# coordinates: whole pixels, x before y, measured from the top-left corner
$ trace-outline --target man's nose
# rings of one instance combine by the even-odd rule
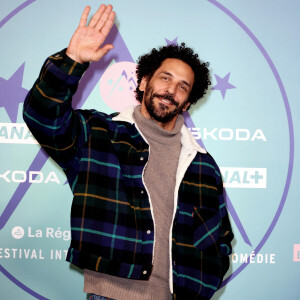
[[[170,83],[167,87],[167,91],[170,95],[174,95],[176,91],[176,85],[172,83]]]

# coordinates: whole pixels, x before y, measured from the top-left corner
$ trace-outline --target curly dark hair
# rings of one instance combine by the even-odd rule
[[[171,45],[160,47],[158,50],[154,48],[152,50],[149,54],[146,54],[138,58],[136,73],[137,77],[137,87],[135,91],[136,99],[140,102],[142,102],[144,92],[140,91],[139,88],[141,81],[144,76],[148,77],[150,80],[155,72],[161,65],[164,60],[168,58],[173,58],[178,59],[188,64],[192,69],[194,73],[194,83],[188,99],[190,104],[194,104],[201,98],[205,95],[209,85],[211,84],[210,79],[209,68],[209,62],[203,62],[199,59],[197,54],[190,48],[186,47],[185,43],[181,43],[181,45]]]

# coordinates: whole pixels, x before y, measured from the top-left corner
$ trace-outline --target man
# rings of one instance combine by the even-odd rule
[[[72,38],[68,48],[47,59],[37,80],[24,102],[24,119],[40,144],[65,172],[74,195],[71,214],[71,224],[72,238],[67,257],[68,261],[84,270],[84,291],[91,294],[91,299],[209,299],[219,287],[229,266],[230,243],[233,237],[223,196],[222,180],[219,169],[211,156],[198,145],[183,123],[183,118],[180,114],[205,94],[209,84],[208,64],[201,62],[193,51],[184,45],[163,47],[139,58],[137,70],[138,84],[136,94],[141,106],[131,107],[118,114],[109,115],[93,110],[72,110],[71,100],[80,79],[90,62],[100,60],[114,46],[108,45],[101,47],[113,24],[114,16],[111,5],[101,5],[87,27],[88,7],[84,10],[79,26]]]

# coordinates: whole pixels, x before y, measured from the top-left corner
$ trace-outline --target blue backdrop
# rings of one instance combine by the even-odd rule
[[[74,106],[112,112],[134,102],[132,91],[136,84],[134,74],[135,62],[138,56],[160,45],[185,42],[197,52],[203,60],[209,61],[212,77],[212,87],[207,97],[185,115],[187,124],[194,136],[214,157],[221,168],[227,193],[227,203],[235,236],[231,267],[226,275],[223,286],[212,299],[217,300],[251,300],[300,299],[300,234],[298,217],[300,209],[298,182],[300,176],[299,139],[300,104],[297,98],[300,93],[299,41],[299,18],[300,4],[299,0],[250,0],[213,0],[117,1],[111,0],[118,17],[108,39],[116,46],[103,61],[91,65],[74,99]],[[70,238],[69,216],[72,196],[63,173],[42,151],[24,124],[22,117],[22,103],[27,92],[33,84],[46,57],[66,47],[77,25],[84,6],[91,5],[93,13],[99,7],[99,1],[62,0],[43,1],[39,0],[13,0],[0,3],[0,66],[0,277],[1,299],[84,299],[82,272],[64,261]]]

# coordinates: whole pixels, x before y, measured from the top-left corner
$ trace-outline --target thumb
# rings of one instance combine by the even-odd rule
[[[97,51],[95,57],[95,61],[98,61],[99,60],[106,55],[109,51],[113,49],[115,47],[111,44],[108,44],[104,46]]]

